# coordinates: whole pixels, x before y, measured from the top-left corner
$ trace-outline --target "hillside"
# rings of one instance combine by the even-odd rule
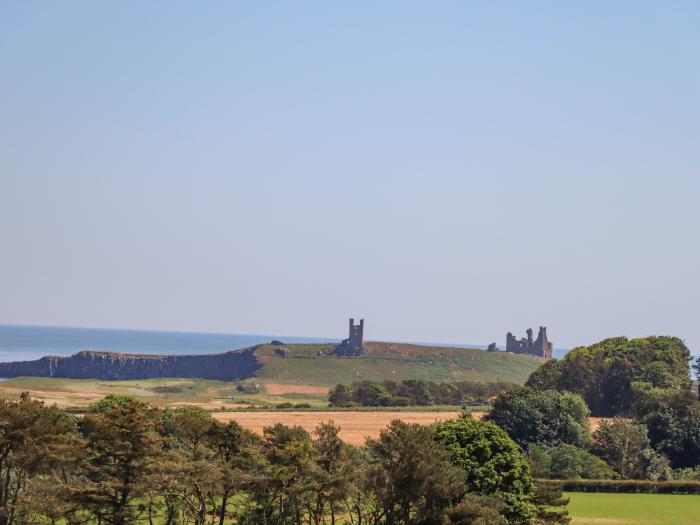
[[[499,380],[522,384],[531,372],[542,363],[537,359],[527,356],[498,352],[494,353],[476,349],[416,345],[399,343],[365,342],[365,354],[360,357],[346,358],[327,355],[335,346],[331,344],[321,345],[295,344],[283,346],[286,356],[282,358],[272,345],[259,345],[255,353],[261,365],[256,375],[262,382],[332,386],[341,383],[349,383],[357,379],[374,381],[412,379],[420,379],[436,381],[475,381],[482,382]]]
[[[485,352],[481,350],[391,343],[367,342],[364,356],[350,358],[330,355],[335,344],[294,344],[279,346],[266,344],[219,354],[199,355],[138,355],[103,352],[82,351],[70,357],[49,356],[33,361],[0,363],[0,377],[32,376],[37,377],[114,380],[139,380],[157,378],[195,378],[226,381],[252,379],[265,383],[277,383],[295,385],[331,386],[359,379],[378,381],[384,380],[421,379],[436,381],[504,381],[523,383],[528,376],[540,363],[537,359],[521,355]]]

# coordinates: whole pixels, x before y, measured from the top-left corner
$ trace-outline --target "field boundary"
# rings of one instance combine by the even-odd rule
[[[685,480],[663,481],[631,480],[590,480],[586,479],[564,480],[537,479],[538,484],[560,487],[564,492],[576,492],[626,494],[659,494],[700,495],[700,481]]]

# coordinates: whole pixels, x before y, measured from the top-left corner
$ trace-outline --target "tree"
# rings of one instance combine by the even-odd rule
[[[550,359],[533,371],[528,378],[525,384],[525,386],[539,390],[557,390],[557,382],[561,372],[560,360]]]
[[[317,451],[316,460],[319,468],[313,470],[317,476],[314,485],[316,494],[315,499],[310,506],[309,511],[315,525],[325,522],[326,509],[330,514],[331,525],[335,525],[338,511],[338,506],[345,496],[349,476],[354,475],[346,469],[348,465],[347,456],[347,447],[339,437],[339,429],[332,421],[318,424],[315,430],[315,436],[314,445]]]
[[[668,477],[666,461],[651,449],[646,427],[620,419],[616,419],[611,422],[602,421],[594,433],[591,452],[602,459],[618,473],[623,479],[664,479]]]
[[[184,449],[193,460],[200,459],[206,452],[206,439],[210,435],[210,431],[215,422],[210,413],[198,406],[186,406],[167,411],[163,415],[164,428],[165,434],[174,437],[175,441],[174,445]]]
[[[25,492],[28,483],[33,477],[52,474],[66,464],[79,459],[82,444],[77,429],[76,420],[55,407],[48,407],[41,401],[32,400],[27,393],[23,393],[18,401],[0,400],[0,525],[11,525],[15,523],[18,512],[18,502],[23,501],[31,508],[25,508],[25,512],[40,509],[30,509],[36,504],[42,504],[37,498],[27,498]],[[33,494],[41,492],[35,484]],[[54,493],[59,488],[59,484],[54,484]]]
[[[88,457],[85,469],[86,484],[80,496],[82,503],[102,520],[111,525],[127,525],[134,522],[143,510],[138,505],[139,499],[145,495],[149,476],[154,472],[161,451],[162,440],[155,428],[160,419],[157,411],[138,401],[127,400],[122,403],[114,402],[108,407],[102,407],[100,411],[92,411],[84,416],[82,428],[86,436],[88,448]]]
[[[374,517],[375,521],[364,520],[363,523],[379,523],[378,517],[384,525],[414,525],[432,523],[439,523],[440,516],[463,495],[463,474],[450,463],[448,450],[435,441],[430,427],[394,420],[380,434],[379,439],[367,439],[369,465],[364,482],[364,490],[372,494],[371,502],[376,506],[365,511]]]
[[[451,463],[464,472],[466,481],[466,492],[486,496],[492,496],[504,502],[505,506],[504,512],[510,523],[527,523],[534,514],[534,507],[532,503],[534,488],[527,463],[522,457],[516,443],[500,428],[492,422],[477,421],[469,416],[436,424],[433,428],[435,439],[449,451]]]
[[[521,387],[500,394],[496,399],[492,409],[486,419],[493,422],[506,431],[510,437],[524,449],[528,448],[529,444],[534,443],[545,446],[553,446],[563,443],[586,447],[590,441],[590,431],[588,425],[589,411],[584,401],[578,395],[567,392],[541,391],[526,387]]]
[[[601,459],[585,450],[568,444],[561,444],[549,450],[550,460],[550,477],[554,479],[610,479],[614,477],[614,473],[610,467]]]
[[[535,444],[530,444],[527,454],[527,458],[530,468],[532,476],[536,479],[545,479],[550,477],[551,465],[551,458],[545,449]]]
[[[130,396],[112,393],[97,401],[88,406],[85,413],[97,413],[110,411],[115,404],[122,407],[134,402],[137,400]]]
[[[224,425],[215,421],[209,431],[209,442],[214,451],[211,461],[219,471],[218,486],[218,496],[220,500],[218,512],[219,516],[219,525],[224,525],[230,496],[235,492],[242,490],[250,485],[255,461],[253,456],[252,447],[260,442],[259,438],[251,432],[242,428],[236,421],[231,421]]]
[[[537,508],[536,516],[534,522],[537,525],[567,525],[571,520],[565,507],[567,506],[570,500],[564,497],[561,485],[555,485],[548,483],[538,482],[534,502]]]
[[[471,494],[467,494],[459,503],[447,509],[443,514],[440,525],[508,525],[508,522],[503,514],[504,510],[504,503],[496,498]]]
[[[339,384],[330,390],[329,395],[329,402],[330,406],[344,407],[348,407],[353,405],[353,395],[352,386]]]
[[[555,364],[546,363],[536,370],[528,380],[527,386],[543,390],[555,388],[560,391],[569,391],[583,396],[594,416],[630,415],[635,397],[632,389],[633,383],[646,383],[652,388],[672,390],[688,390],[690,386],[689,365],[689,350],[681,339],[673,337],[649,337],[634,339],[618,337],[604,340],[588,347],[577,347]]]
[[[238,521],[245,524],[289,524],[300,525],[307,515],[309,507],[315,495],[315,483],[317,466],[316,459],[317,451],[308,432],[299,426],[290,427],[280,424],[263,428],[263,437],[253,470],[253,479],[247,492],[254,503]]]
[[[654,449],[668,457],[673,468],[691,468],[700,465],[700,403],[690,391],[677,391],[669,394],[646,407],[650,411],[642,417],[642,422],[646,426],[651,445]]]

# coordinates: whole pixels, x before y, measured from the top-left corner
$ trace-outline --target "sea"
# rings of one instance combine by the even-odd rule
[[[81,350],[96,350],[128,353],[170,355],[189,355],[219,353],[235,349],[245,348],[258,344],[278,340],[288,343],[338,343],[340,339],[312,337],[293,337],[281,335],[263,335],[136,330],[126,329],[86,328],[46,326],[0,325],[0,362],[32,360],[48,355],[69,356]],[[416,344],[430,344],[466,348],[478,348],[485,349],[487,345],[414,342]],[[560,357],[567,351],[562,349],[555,349],[555,356]]]
[[[333,339],[313,337],[294,337],[275,335],[264,335],[155,331],[120,329],[86,328],[44,326],[0,325],[0,362],[32,360],[48,355],[69,356],[81,350],[96,350],[127,353],[150,354],[185,355],[219,353],[235,349],[244,348],[274,340],[280,340],[287,343],[313,343],[340,342]]]

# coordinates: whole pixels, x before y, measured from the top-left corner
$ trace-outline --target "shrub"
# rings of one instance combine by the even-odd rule
[[[553,484],[561,487],[564,491],[571,492],[616,493],[673,494],[700,494],[700,481],[654,481],[632,480],[594,480],[580,479],[578,480],[567,480],[563,481],[551,480],[538,480],[538,483],[546,484]]]
[[[550,477],[554,479],[609,479],[614,477],[614,472],[603,460],[583,449],[567,444],[562,444],[549,450],[550,462]]]

